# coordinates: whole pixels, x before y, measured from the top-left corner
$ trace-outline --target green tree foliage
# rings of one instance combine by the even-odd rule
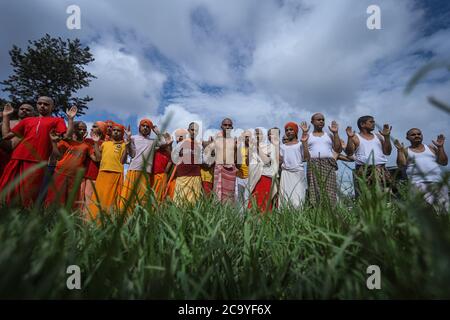
[[[9,93],[9,98],[15,106],[24,101],[36,101],[39,96],[44,95],[52,97],[55,102],[54,114],[63,115],[66,108],[76,104],[79,114],[84,114],[84,110],[88,108],[87,103],[93,100],[90,96],[77,97],[76,92],[88,85],[95,76],[85,70],[85,66],[95,60],[89,48],[82,46],[79,39],[65,41],[60,38],[53,38],[48,34],[36,41],[30,41],[26,51],[16,46],[9,51],[13,73],[7,80],[0,82],[3,86],[2,90]]]

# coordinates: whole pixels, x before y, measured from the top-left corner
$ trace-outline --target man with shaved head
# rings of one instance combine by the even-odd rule
[[[331,133],[327,133],[323,131],[325,124],[325,116],[321,113],[314,113],[311,118],[311,123],[314,128],[308,140],[308,148],[310,157],[307,168],[307,173],[309,197],[311,205],[317,205],[320,203],[328,203],[332,206],[336,205],[337,197],[337,190],[336,171],[338,168],[333,152],[340,154],[342,150],[341,140],[338,133],[338,124],[333,120],[328,128]]]
[[[199,126],[196,122],[191,122],[188,127],[189,137],[178,144],[174,149],[171,156],[172,160],[177,166],[175,187],[173,200],[178,206],[182,206],[186,204],[192,204],[196,202],[203,193],[201,175],[202,153],[203,150],[201,142],[196,139],[199,132]]]
[[[441,186],[442,174],[440,166],[446,166],[448,163],[448,157],[444,149],[445,138],[443,134],[438,135],[437,140],[432,140],[432,144],[427,145],[423,143],[423,136],[421,130],[417,128],[412,128],[406,133],[406,138],[411,144],[406,149],[404,145],[397,140],[394,141],[394,145],[397,149],[397,165],[400,167],[406,167],[406,172],[412,184],[416,189],[424,194],[425,201],[431,205],[437,205],[447,211],[449,206],[448,189],[446,186]]]
[[[11,159],[5,168],[0,180],[0,190],[4,190],[12,182],[19,176],[21,181],[6,193],[5,199],[0,199],[8,205],[15,201],[20,202],[22,206],[29,207],[34,204],[38,196],[45,172],[45,167],[52,152],[53,146],[50,136],[51,133],[61,135],[66,132],[66,124],[62,118],[52,117],[52,111],[54,107],[54,103],[52,99],[45,96],[38,97],[37,106],[39,116],[35,117],[29,117],[20,121],[10,132],[3,136],[3,139],[9,140],[15,137],[22,138],[11,155]],[[12,107],[5,108],[3,114],[4,116],[12,113]]]
[[[219,200],[222,201],[234,200],[237,169],[236,166],[237,144],[237,140],[230,136],[233,128],[233,121],[229,118],[222,119],[221,127],[222,131],[217,135],[212,143],[208,145],[205,151],[206,162],[209,164],[215,163],[214,174],[214,191]],[[212,156],[213,152],[215,156]]]

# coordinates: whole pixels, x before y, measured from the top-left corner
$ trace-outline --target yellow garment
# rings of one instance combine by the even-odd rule
[[[155,174],[153,178],[153,188],[157,201],[160,202],[165,199],[164,198],[164,194],[167,186],[167,180],[168,178],[166,173],[158,173],[160,174]]]
[[[127,202],[130,201],[131,205],[129,205],[129,213],[134,209],[136,203],[143,205],[145,205],[145,200],[147,200],[149,196],[149,192],[151,184],[150,177],[145,175],[142,171],[132,170],[128,170],[122,189],[121,194],[120,208],[123,209],[125,208]],[[134,195],[132,195],[133,189],[134,187]]]
[[[239,170],[238,168],[237,176],[242,179],[244,179],[248,178],[248,171],[247,160],[248,154],[246,154],[246,148],[244,147],[243,146],[240,150],[242,162],[243,163],[239,165]]]
[[[177,177],[175,186],[174,195],[174,201],[179,207],[187,203],[195,203],[199,199],[202,194],[202,182],[200,176],[183,176],[181,177]]]
[[[123,173],[104,171],[100,171],[97,177],[95,184],[95,190],[92,196],[92,201],[89,207],[89,214],[91,219],[95,219],[99,211],[99,206],[105,211],[109,213],[111,209],[116,210],[119,208],[119,198],[123,182]],[[99,195],[97,199],[96,193]]]
[[[205,169],[201,168],[201,181],[206,182],[208,182],[212,183],[213,181],[213,168],[211,169]]]
[[[102,157],[99,170],[102,171],[118,172],[123,173],[124,169],[123,165],[121,161],[122,156],[125,151],[125,143],[121,142],[118,143],[113,141],[107,141],[102,143]]]

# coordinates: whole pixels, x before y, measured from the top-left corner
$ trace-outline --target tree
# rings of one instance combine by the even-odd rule
[[[9,52],[13,69],[13,73],[7,80],[0,82],[5,87],[1,90],[9,93],[9,98],[13,104],[17,105],[24,101],[36,101],[39,96],[44,95],[52,97],[55,102],[54,115],[63,115],[65,110],[72,105],[77,105],[79,114],[84,114],[84,110],[88,108],[87,103],[93,100],[90,96],[80,97],[75,96],[77,91],[87,86],[95,76],[84,70],[84,66],[95,60],[88,47],[83,47],[79,39],[65,41],[60,38],[53,38],[47,34],[37,41],[30,41],[26,52],[22,52],[22,49],[14,45]]]

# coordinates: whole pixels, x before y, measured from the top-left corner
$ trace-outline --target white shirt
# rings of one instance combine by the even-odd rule
[[[283,158],[282,169],[287,171],[296,172],[304,170],[303,159],[303,147],[301,142],[297,142],[299,143],[289,145],[283,144],[280,145],[280,154]]]
[[[359,139],[359,145],[355,152],[355,163],[358,165],[362,165],[366,164],[371,165],[379,165],[387,163],[387,158],[384,154],[382,148],[381,139],[385,140],[382,136],[375,134],[374,135],[373,139],[369,140],[363,138],[360,134],[356,133],[356,134]]]
[[[441,169],[439,165],[436,160],[436,156],[430,149],[427,145],[424,145],[425,149],[423,152],[415,152],[408,148],[407,151],[408,154],[407,165],[408,163],[406,173],[413,183],[433,182],[437,182],[441,180]]]
[[[333,158],[333,143],[332,139],[328,133],[325,133],[321,136],[314,136],[314,134],[310,134],[308,140],[308,148],[310,153],[310,157],[315,159],[316,158]]]
[[[150,173],[152,172],[153,158],[150,154],[152,150],[153,143],[156,141],[158,146],[165,143],[165,139],[161,136],[160,140],[157,141],[149,136],[145,137],[140,134],[131,136],[132,141],[131,144],[131,148],[135,151],[135,155],[132,159],[129,166],[128,170],[132,170],[143,171],[144,165],[146,163],[146,172]]]

